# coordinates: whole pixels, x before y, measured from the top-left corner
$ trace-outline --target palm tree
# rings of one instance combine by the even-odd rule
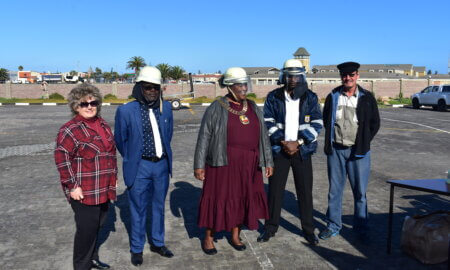
[[[18,65],[18,70],[21,71],[24,69],[22,65],[20,65],[19,67]]]
[[[146,64],[144,58],[140,56],[134,56],[130,58],[130,59],[127,63],[127,69],[134,69],[136,75],[140,70],[140,68],[145,66]]]
[[[162,79],[164,83],[166,80],[166,79],[170,77],[171,66],[169,64],[165,63],[161,63],[157,65],[156,64],[156,68],[158,68],[160,70]]]
[[[182,67],[178,66],[173,66],[170,71],[170,77],[173,79],[178,81],[179,80],[184,77],[185,77],[185,71]]]
[[[110,72],[104,72],[103,71],[102,76],[105,80],[105,83],[109,83],[112,77],[112,73]]]
[[[4,69],[5,68],[0,68],[0,81],[5,81],[9,80],[9,75],[8,70]]]

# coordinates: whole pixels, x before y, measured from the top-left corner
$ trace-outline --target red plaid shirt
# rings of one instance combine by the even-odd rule
[[[63,190],[69,201],[70,199],[70,190],[74,188],[81,187],[84,198],[81,202],[87,205],[97,205],[112,200],[116,199],[117,166],[116,153],[116,148],[111,130],[107,123],[101,118],[99,118],[101,127],[105,129],[110,146],[109,149],[104,145],[101,138],[96,131],[88,127],[81,116],[76,116],[60,128],[56,140],[56,147],[54,153],[55,162],[60,175],[60,179]]]

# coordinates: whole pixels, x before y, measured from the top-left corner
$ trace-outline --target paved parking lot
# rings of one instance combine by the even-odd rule
[[[192,176],[193,155],[199,124],[205,108],[195,107],[174,112],[175,123],[172,147],[174,151],[174,172],[166,202],[166,244],[175,253],[175,257],[170,259],[163,258],[145,249],[143,269],[447,269],[447,264],[427,266],[402,253],[399,246],[402,221],[405,216],[441,209],[450,209],[448,198],[425,193],[398,189],[395,194],[393,251],[391,255],[386,254],[387,219],[389,199],[389,187],[384,181],[392,179],[444,178],[446,170],[450,169],[450,112],[440,112],[424,109],[393,108],[381,109],[381,128],[372,145],[372,170],[368,193],[372,243],[363,246],[352,233],[351,226],[353,207],[353,201],[350,189],[347,184],[343,205],[344,225],[341,235],[320,243],[317,247],[309,247],[301,235],[293,181],[289,179],[285,194],[280,231],[269,243],[256,243],[257,231],[243,231],[242,238],[249,248],[243,252],[235,251],[226,241],[228,234],[220,233],[216,245],[219,253],[214,256],[204,255],[199,247],[203,231],[196,226],[197,205],[201,191],[201,183]],[[75,232],[72,210],[63,197],[53,159],[53,142],[59,127],[71,117],[67,106],[50,107],[36,106],[22,107],[0,106],[0,269],[71,269],[73,237]],[[137,269],[130,264],[128,233],[129,225],[128,205],[120,168],[120,182],[118,192],[118,201],[111,206],[106,227],[102,230],[100,258],[117,269]],[[314,174],[314,201],[317,232],[323,228],[327,203],[328,181],[326,175],[326,159],[323,153],[323,132],[319,141],[319,150],[313,158]],[[103,117],[113,126],[116,106],[102,107]]]

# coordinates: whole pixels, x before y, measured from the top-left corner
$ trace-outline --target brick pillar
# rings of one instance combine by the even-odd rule
[[[112,94],[117,97],[118,96],[117,89],[117,82],[113,82],[112,85]]]
[[[11,81],[9,81],[5,83],[5,98],[10,99],[12,98],[11,93]]]

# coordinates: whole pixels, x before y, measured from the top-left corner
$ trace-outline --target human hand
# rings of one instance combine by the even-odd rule
[[[194,173],[195,178],[201,181],[203,181],[205,178],[205,170],[203,169],[196,169],[195,168]]]
[[[273,175],[273,167],[265,167],[265,175],[267,178]]]
[[[83,196],[81,187],[78,187],[76,188],[72,191],[70,193],[70,197],[75,200],[80,200],[84,199],[84,196]]]
[[[299,151],[298,147],[299,145],[297,141],[281,141],[283,148],[284,151],[289,155],[294,155]]]

